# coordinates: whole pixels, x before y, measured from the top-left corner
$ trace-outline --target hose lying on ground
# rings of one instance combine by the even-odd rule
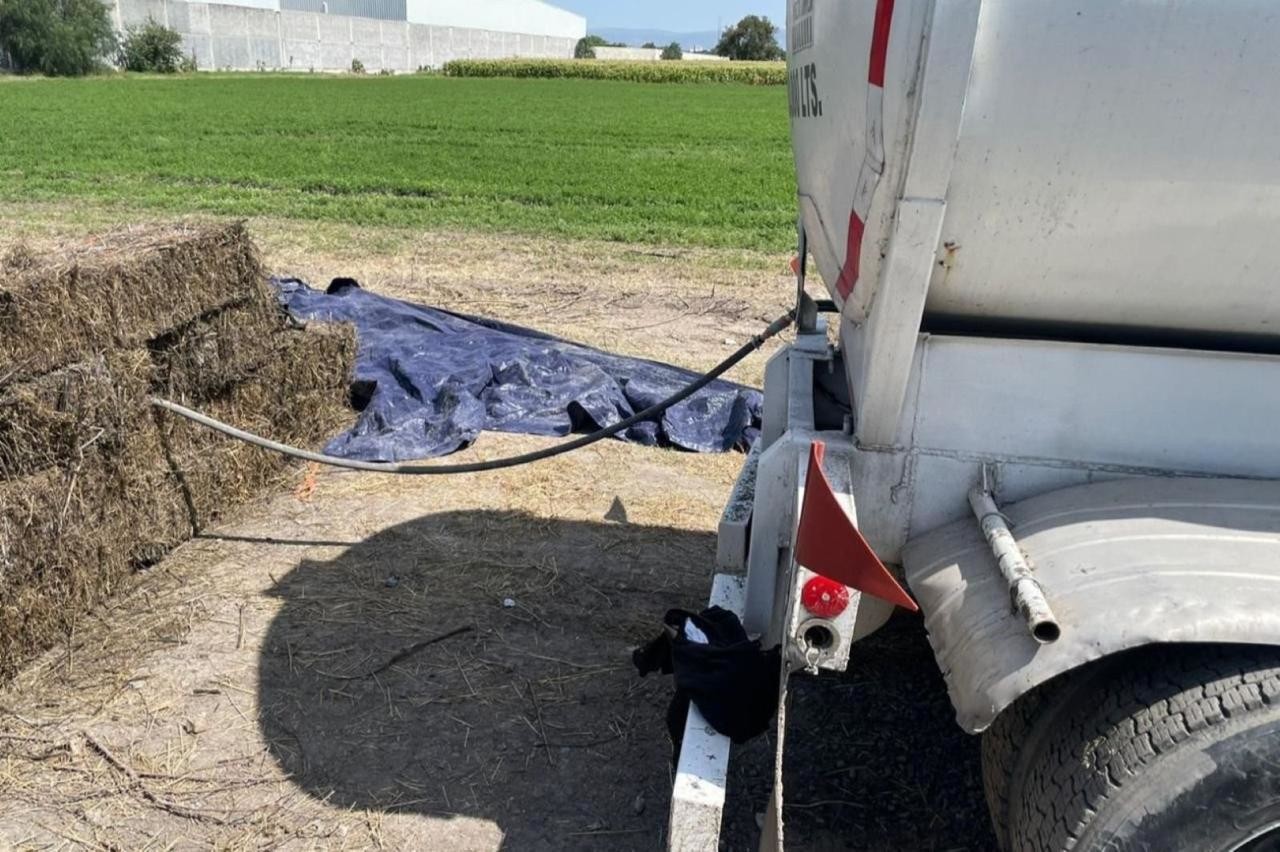
[[[566,454],[618,434],[631,426],[654,417],[688,398],[714,381],[763,345],[765,341],[785,330],[794,320],[794,309],[780,317],[715,367],[672,396],[610,426],[556,446],[507,458],[459,464],[426,465],[418,463],[370,462],[344,459],[292,447],[242,430],[168,400],[152,397],[149,402],[154,406],[241,441],[295,458],[350,470],[403,475],[447,475],[490,471],[520,466]]]

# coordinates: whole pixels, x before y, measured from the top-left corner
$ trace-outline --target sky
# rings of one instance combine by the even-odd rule
[[[598,27],[615,27],[670,30],[680,32],[715,30],[731,24],[748,14],[757,14],[769,17],[771,21],[781,27],[785,21],[785,0],[680,0],[548,0],[553,4],[586,16],[589,30]]]

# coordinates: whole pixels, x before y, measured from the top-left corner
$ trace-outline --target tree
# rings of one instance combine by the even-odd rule
[[[175,73],[186,65],[180,34],[150,19],[144,26],[130,27],[120,49],[120,63],[126,71],[158,73]]]
[[[651,41],[649,42],[645,42],[641,47],[644,49],[656,49],[657,45]]]
[[[683,60],[683,52],[681,46],[678,42],[673,42],[662,50],[661,57],[662,60]]]
[[[776,60],[784,58],[784,54],[776,39],[777,27],[766,17],[748,15],[722,33],[720,40],[713,52],[734,60]]]
[[[99,0],[0,0],[0,48],[8,54],[16,70],[60,76],[73,76],[86,74],[96,70],[115,47],[115,38],[106,6]]]
[[[609,46],[609,44],[603,37],[596,35],[588,35],[577,42],[575,49],[575,58],[580,59],[592,59],[596,58],[595,52],[594,48],[600,46]]]

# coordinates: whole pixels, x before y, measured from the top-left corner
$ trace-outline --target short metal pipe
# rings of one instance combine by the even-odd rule
[[[1046,598],[1042,587],[1032,574],[1032,570],[1012,533],[991,492],[981,487],[977,487],[969,492],[969,502],[1009,589],[1014,610],[1022,616],[1033,638],[1042,645],[1057,641],[1061,634],[1061,628]]]

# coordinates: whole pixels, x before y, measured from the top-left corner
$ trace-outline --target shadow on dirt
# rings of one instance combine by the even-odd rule
[[[670,679],[636,678],[629,659],[632,646],[651,637],[666,608],[698,606],[708,592],[716,542],[711,534],[623,523],[556,521],[511,511],[435,513],[381,532],[327,561],[305,561],[277,583],[274,593],[283,603],[266,636],[260,667],[260,723],[273,755],[304,791],[335,806],[435,816],[422,840],[433,849],[484,846],[484,821],[503,832],[503,849],[655,849],[664,846],[670,778],[664,719]],[[917,619],[897,620],[879,645],[859,655],[867,665],[842,678],[801,679],[791,714],[825,730],[822,741],[796,737],[788,756],[789,800],[801,803],[838,800],[846,804],[789,808],[792,848],[987,848],[975,744],[956,729]],[[726,815],[724,849],[754,849],[755,818],[767,797],[771,743],[760,739],[735,756],[733,788],[743,794]],[[897,679],[889,690],[878,680],[884,675]]]
[[[492,511],[433,514],[373,535],[329,562],[304,561],[273,590],[284,604],[267,632],[260,667],[260,723],[274,756],[304,790],[337,806],[476,818],[497,824],[509,849],[654,849],[661,845],[666,820],[670,753],[663,720],[670,682],[636,677],[630,662],[630,648],[654,634],[665,609],[706,599],[715,538],[709,534],[628,524],[551,521],[519,513]],[[434,825],[434,841],[465,849],[476,841],[458,824]],[[471,630],[429,645],[422,644],[461,627]]]
[[[996,848],[982,791],[979,739],[964,734],[958,726],[919,616],[899,611],[887,626],[854,646],[846,673],[793,677],[788,715],[790,726],[784,764],[787,850],[823,850],[990,852]],[[732,849],[754,849],[756,823],[748,805],[768,800],[774,744],[772,738],[756,740],[734,753],[724,828]]]

